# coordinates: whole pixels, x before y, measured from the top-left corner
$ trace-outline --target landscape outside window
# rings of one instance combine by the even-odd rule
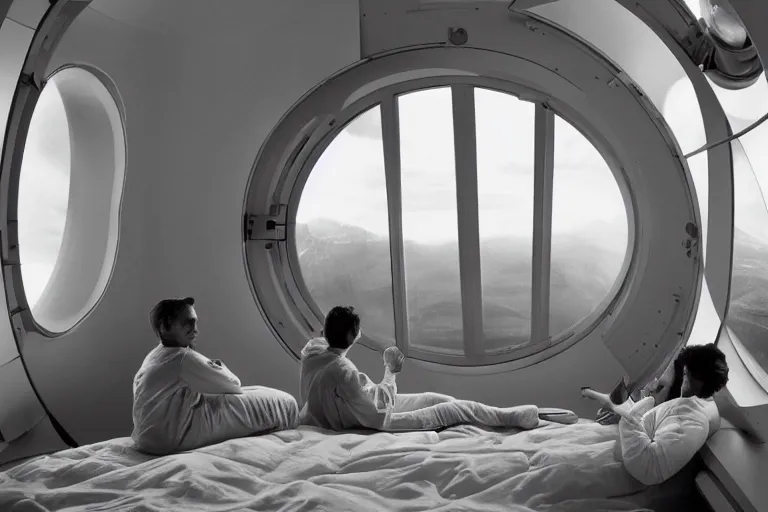
[[[313,167],[301,196],[296,223],[296,242],[302,274],[309,292],[323,312],[337,304],[353,304],[361,314],[366,335],[389,345],[395,342],[387,198],[380,107],[376,105],[350,122],[333,140]],[[404,256],[410,345],[431,352],[460,355],[464,353],[458,239],[457,209],[451,88],[445,87],[405,93],[398,98],[399,113]],[[488,353],[507,350],[530,343],[534,180],[534,104],[505,93],[475,87],[475,112],[480,243],[485,346]],[[627,252],[628,222],[625,203],[613,173],[598,151],[575,127],[556,117],[552,228],[550,336],[555,336],[571,328],[596,310],[617,282]]]

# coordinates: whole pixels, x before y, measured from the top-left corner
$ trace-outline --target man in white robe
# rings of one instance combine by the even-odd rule
[[[616,446],[616,457],[623,461],[625,468],[634,478],[647,485],[659,484],[671,478],[688,464],[719,427],[719,414],[712,397],[728,382],[728,368],[724,354],[713,344],[687,347],[678,358],[682,375],[678,398],[667,399],[670,390],[665,391],[655,384],[649,387],[649,395],[635,404],[631,398],[619,405],[614,404],[609,395],[599,393],[588,388],[581,390],[584,397],[599,401],[604,408],[619,416],[619,439]],[[657,399],[666,401],[656,405]]]
[[[150,322],[160,342],[146,357],[134,380],[133,387],[133,441],[138,449],[151,454],[162,455],[196,448],[234,438],[272,430],[295,428],[298,417],[298,406],[291,394],[261,386],[241,387],[241,381],[219,360],[211,360],[195,350],[194,343],[198,333],[198,320],[194,307],[194,298],[188,297],[183,299],[166,299],[159,302],[150,313]]]
[[[300,413],[300,423],[335,430],[366,428],[385,431],[430,430],[461,424],[471,424],[493,427],[516,427],[528,429],[539,426],[539,409],[533,405],[499,408],[435,393],[397,394],[396,375],[401,370],[404,356],[395,346],[384,351],[385,374],[381,383],[375,384],[346,357],[347,352],[361,336],[359,317],[352,307],[335,307],[327,315],[324,328],[324,337],[310,340],[302,351],[301,366],[300,401],[304,403]],[[549,410],[547,419],[564,422],[574,422],[578,419],[570,411]]]

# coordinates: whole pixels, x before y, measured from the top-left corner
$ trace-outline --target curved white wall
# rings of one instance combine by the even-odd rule
[[[152,223],[145,202],[151,183],[146,180],[166,168],[167,164],[162,135],[169,131],[164,122],[171,89],[154,85],[157,77],[172,76],[173,52],[166,42],[162,43],[152,34],[138,32],[118,24],[90,10],[85,10],[70,28],[49,67],[49,73],[65,64],[85,64],[101,69],[115,81],[123,98],[130,122],[126,123],[126,135],[134,149],[130,158],[131,168],[126,170],[123,213],[127,221],[120,226],[120,247],[115,264],[113,279],[97,307],[77,328],[63,336],[51,339],[31,334],[25,339],[24,357],[32,379],[49,409],[79,444],[130,432],[131,379],[148,343],[140,343],[150,334],[146,327],[145,284],[154,279],[145,272],[148,257],[145,226]]]
[[[196,296],[201,323],[200,351],[223,360],[247,384],[261,384],[297,392],[298,368],[266,328],[252,296],[242,253],[241,215],[248,177],[261,143],[286,110],[310,88],[333,73],[359,59],[358,10],[357,0],[340,0],[309,4],[298,0],[275,2],[265,9],[263,2],[229,1],[230,9],[212,10],[180,34],[168,37],[120,23],[88,8],[66,33],[48,70],[70,63],[90,65],[104,71],[116,84],[126,109],[127,161],[119,250],[110,286],[93,312],[75,330],[53,340],[31,335],[25,339],[24,357],[34,382],[53,415],[79,444],[131,434],[131,379],[155,341],[147,320],[149,310],[158,299],[179,294]],[[184,2],[172,2],[180,12]]]

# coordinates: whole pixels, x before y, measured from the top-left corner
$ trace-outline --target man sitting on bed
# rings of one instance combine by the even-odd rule
[[[626,402],[630,397],[634,403],[647,396],[653,396],[656,404],[660,404],[666,401],[680,397],[684,373],[684,362],[688,355],[695,351],[692,346],[683,348],[676,358],[672,361],[662,374],[647,385],[630,393],[624,380],[611,392],[610,397],[612,403],[619,404]],[[596,422],[605,425],[619,423],[621,416],[609,408],[601,407],[598,412]]]
[[[681,375],[680,396],[666,400],[657,405],[655,396],[648,396],[635,403],[631,398],[619,405],[613,403],[609,395],[600,393],[588,388],[582,390],[583,396],[599,401],[604,408],[620,416],[617,449],[626,469],[635,478],[648,486],[666,481],[688,464],[710,436],[719,428],[719,415],[712,397],[727,384],[729,372],[725,356],[713,343],[708,345],[687,347],[680,357]]]
[[[165,299],[156,304],[150,314],[150,323],[160,342],[146,357],[133,382],[133,440],[139,450],[158,455],[178,452],[278,428],[295,428],[298,417],[298,407],[294,398],[288,393],[260,386],[242,387],[239,379],[219,360],[211,360],[195,350],[195,342],[198,332],[198,318],[195,311],[193,297],[180,299]]]
[[[397,394],[396,374],[400,372],[405,357],[395,346],[384,350],[384,379],[376,385],[347,358],[347,352],[361,336],[360,319],[352,307],[334,307],[325,318],[323,337],[310,340],[301,352],[300,399],[304,404],[300,413],[300,423],[335,430],[362,428],[390,431],[419,430],[432,430],[465,423],[494,427],[517,427],[529,429],[539,425],[539,409],[531,405],[506,408],[498,408],[435,393]],[[550,410],[546,419],[571,423],[578,420],[570,411]]]

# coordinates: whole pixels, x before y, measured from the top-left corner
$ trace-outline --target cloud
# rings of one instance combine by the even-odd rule
[[[377,105],[360,115],[347,125],[343,130],[348,135],[380,141],[382,140],[381,108]]]
[[[70,151],[69,128],[62,100],[54,84],[50,82],[43,91],[32,118],[26,144],[20,177],[18,211],[19,242],[22,276],[29,304],[34,305],[45,287],[57,260],[64,232],[69,198],[70,164]]]
[[[405,94],[400,97],[401,176],[404,235],[407,239],[428,243],[457,239],[457,208],[452,97],[448,87]],[[476,88],[476,140],[477,144],[479,219],[483,236],[531,236],[533,212],[535,106],[508,94]],[[334,140],[318,162],[307,183],[300,208],[299,221],[306,222],[313,218],[332,218],[385,236],[388,232],[387,200],[379,108],[375,107],[353,121]],[[556,123],[554,229],[558,231],[589,230],[590,223],[605,220],[626,230],[626,218],[623,200],[612,172],[600,154],[582,134],[563,119],[558,118]]]

